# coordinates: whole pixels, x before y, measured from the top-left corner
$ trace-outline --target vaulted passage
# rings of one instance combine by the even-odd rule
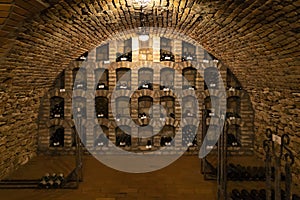
[[[246,161],[248,157],[257,161],[249,166],[265,167],[267,144],[271,143],[278,151],[281,136],[287,134],[290,140],[288,148],[294,157],[294,162],[291,166],[291,183],[292,193],[299,194],[300,174],[300,108],[299,13],[300,1],[254,0],[246,1],[166,0],[31,0],[0,0],[0,106],[0,180],[6,178],[35,159],[42,159],[46,155],[54,158],[66,155],[74,155],[78,144],[83,145],[85,154],[95,154],[116,147],[127,152],[144,154],[165,155],[179,154],[190,155],[195,159],[203,145],[211,152],[203,159],[197,158],[201,164],[194,169],[202,172],[198,179],[217,179],[218,151],[225,143],[228,177],[249,176],[244,173],[232,174],[241,157]],[[266,177],[261,176],[258,186],[254,182],[251,189],[265,187]],[[228,196],[235,187],[234,181],[228,180]],[[278,168],[284,173],[286,159],[282,158]],[[225,140],[218,143],[219,133],[225,133]],[[272,134],[268,141],[267,129]],[[80,129],[76,125],[80,117]],[[270,184],[275,184],[273,177]],[[289,180],[288,174],[284,180]]]

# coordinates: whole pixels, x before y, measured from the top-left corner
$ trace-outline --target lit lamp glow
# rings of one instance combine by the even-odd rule
[[[145,34],[141,34],[140,36],[139,34],[139,40],[144,42],[148,40],[149,40],[149,35]]]
[[[140,4],[141,6],[145,6],[150,3],[151,0],[135,0],[135,2]]]

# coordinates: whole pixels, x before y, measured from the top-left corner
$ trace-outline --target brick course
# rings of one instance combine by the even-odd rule
[[[37,142],[37,120],[40,103],[45,92],[62,69],[67,68],[69,63],[83,53],[97,46],[112,35],[112,33],[131,29],[139,26],[139,5],[130,5],[130,1],[82,1],[78,0],[66,1],[49,1],[48,5],[39,0],[33,1],[7,0],[0,3],[0,39],[1,44],[0,53],[1,63],[0,76],[0,96],[2,101],[1,106],[0,128],[1,134],[0,147],[4,152],[0,164],[1,172],[5,174],[34,155]],[[185,33],[197,41],[207,50],[220,60],[235,74],[249,94],[255,112],[254,127],[256,139],[257,153],[262,153],[261,145],[264,131],[267,127],[279,126],[279,133],[288,132],[292,137],[292,144],[295,155],[299,154],[299,87],[300,70],[299,53],[299,13],[300,1],[255,0],[246,2],[238,1],[215,1],[171,0],[156,2],[155,6],[149,5],[144,9],[148,16],[149,26],[155,26],[173,28],[179,32]],[[294,169],[299,179],[300,170],[299,157],[297,157]],[[22,143],[23,148],[15,147]],[[16,141],[15,135],[20,135]]]

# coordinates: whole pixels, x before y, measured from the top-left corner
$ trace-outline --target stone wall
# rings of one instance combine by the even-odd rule
[[[255,0],[251,1],[197,1],[191,0],[185,1],[175,0],[173,1],[160,1],[160,4],[146,6],[146,13],[150,15],[146,25],[172,28],[187,34],[199,42],[203,47],[214,55],[233,71],[250,95],[255,111],[255,117],[257,141],[257,145],[261,144],[263,139],[262,135],[267,127],[274,127],[277,122],[280,131],[292,129],[292,145],[297,156],[297,147],[300,141],[297,135],[299,131],[297,111],[299,112],[298,96],[291,94],[299,91],[299,17],[300,1]],[[38,91],[42,88],[49,89],[52,82],[61,70],[67,67],[70,62],[86,51],[100,44],[114,32],[135,28],[139,26],[139,5],[130,5],[129,1],[59,1],[41,13],[37,13],[47,7],[27,1],[6,0],[0,3],[1,13],[1,60],[0,77],[1,97],[7,98],[1,106],[1,111],[7,115],[1,113],[1,134],[20,134],[18,130],[20,126],[27,127],[33,126],[29,119],[36,120],[38,111],[38,96],[42,97],[43,93]],[[2,161],[2,165],[15,167],[22,155],[16,153],[10,160]],[[24,105],[22,113],[14,114],[17,103]],[[30,108],[20,102],[26,99],[31,104]],[[6,149],[6,142],[1,142],[1,150]],[[1,172],[6,171],[7,167],[1,167]],[[299,164],[295,166],[295,171],[300,169]],[[258,152],[262,153],[262,148],[257,148]],[[34,17],[25,18],[35,13]],[[285,109],[278,107],[283,104]],[[30,148],[35,145],[26,145]],[[44,2],[57,2],[48,0]],[[27,152],[25,147],[22,152]],[[26,130],[32,133],[31,129]]]
[[[175,119],[167,117],[165,122],[158,121],[159,113],[153,113],[155,120],[151,122],[155,134],[159,132],[157,126],[162,125],[170,126],[175,128],[176,139],[174,142],[174,148],[170,149],[170,153],[182,150],[183,137],[187,137],[181,132],[185,125],[192,125],[198,128],[196,140],[198,147],[189,148],[197,155],[203,139],[210,124],[218,125],[218,105],[216,108],[216,116],[207,116],[203,113],[205,109],[211,111],[206,105],[205,101],[213,97],[220,98],[220,91],[221,87],[211,88],[211,93],[205,87],[203,75],[210,69],[214,69],[218,72],[217,76],[222,77],[222,80],[215,82],[219,85],[224,84],[226,95],[225,99],[229,98],[237,99],[232,102],[237,104],[236,108],[231,105],[227,108],[227,112],[238,115],[226,118],[229,127],[237,127],[236,133],[229,131],[235,135],[241,145],[237,147],[229,147],[228,149],[231,155],[253,155],[253,111],[249,96],[241,87],[235,77],[226,66],[209,56],[203,56],[208,54],[203,48],[194,46],[195,50],[194,61],[182,61],[182,40],[174,39],[170,38],[173,44],[171,48],[175,50],[175,62],[167,61],[160,61],[160,57],[159,48],[155,49],[149,48],[145,49],[139,45],[134,45],[136,39],[132,38],[132,46],[136,46],[132,54],[136,56],[132,58],[132,62],[126,61],[116,62],[116,41],[109,42],[108,60],[96,61],[96,54],[97,50],[93,50],[88,53],[87,59],[89,64],[85,70],[87,75],[84,79],[88,81],[86,89],[73,89],[73,79],[75,75],[71,72],[76,68],[84,66],[84,61],[72,62],[64,72],[64,88],[60,90],[60,86],[53,87],[45,94],[44,101],[41,107],[41,113],[39,121],[39,153],[62,154],[73,154],[75,147],[71,145],[74,138],[72,130],[74,123],[72,117],[72,95],[79,95],[94,92],[94,82],[95,76],[94,71],[97,69],[108,69],[107,90],[95,90],[95,97],[105,97],[108,101],[108,116],[100,119],[95,123],[104,126],[108,129],[108,135],[111,142],[116,143],[116,128],[121,125],[127,125],[131,127],[132,135],[137,135],[139,129],[135,124],[140,126],[144,124],[144,120],[139,119],[138,115],[139,105],[138,101],[139,97],[147,96],[152,98],[154,104],[160,104],[160,97],[174,97],[174,109]],[[94,110],[90,108],[95,105],[87,105],[87,117],[84,117],[83,123],[84,135],[84,144],[91,150],[96,152],[103,147],[94,145],[99,133],[94,132],[94,125],[91,123]],[[124,97],[130,98],[130,119],[122,119],[117,123],[111,108],[115,106],[117,97]],[[153,90],[144,89],[137,91],[139,76],[138,70],[144,66],[153,70]],[[131,69],[131,88],[134,92],[130,97],[130,90],[119,90],[115,91],[117,87],[117,69]],[[163,78],[160,73],[162,69],[173,69],[175,74],[174,77],[174,88],[176,92],[164,91],[160,88],[160,82]],[[50,102],[52,97],[61,97],[64,101],[64,117],[49,118],[50,110]],[[182,98],[195,95],[198,109],[196,116],[190,117],[185,117]],[[64,146],[54,147],[50,145],[51,129],[54,126],[61,126],[64,130]],[[196,90],[191,90],[187,88],[183,89],[182,74],[184,70],[190,69],[193,66],[195,76]],[[138,143],[137,138],[132,138],[131,146],[125,149],[136,151],[144,147]],[[165,133],[163,131],[155,137],[153,144],[156,148],[160,147],[160,135]],[[150,34],[149,43],[159,43],[160,37]],[[113,93],[118,96],[113,98],[111,93]],[[153,54],[159,57],[154,59]],[[191,85],[194,80],[189,80]],[[123,44],[119,40],[118,43]],[[101,49],[100,45],[97,49]],[[56,80],[60,80],[59,76]]]
[[[272,131],[276,132],[276,128],[278,131],[278,135],[280,136],[285,133],[289,135],[291,142],[289,146],[291,149],[295,157],[295,162],[293,166],[293,177],[295,183],[299,183],[300,178],[299,173],[300,175],[300,122],[300,94],[295,92],[289,91],[273,91],[266,87],[263,91],[252,91],[252,101],[255,111],[255,145],[255,149],[259,157],[264,158],[264,152],[262,144],[266,138],[265,133],[267,128],[271,128]]]
[[[41,90],[33,90],[29,93],[20,91],[14,93],[13,86],[9,87],[6,85],[0,85],[8,88],[1,88],[0,93],[1,104],[0,113],[0,160],[0,179],[6,175],[12,172],[21,165],[26,164],[30,159],[36,155],[37,151],[37,133],[38,128],[37,119],[40,108],[40,96],[42,95]],[[9,84],[12,84],[12,82],[8,80]]]

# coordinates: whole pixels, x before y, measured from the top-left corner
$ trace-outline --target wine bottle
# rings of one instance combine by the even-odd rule
[[[64,180],[64,176],[61,172],[56,178],[56,180],[54,182],[54,186],[55,188],[59,188],[62,187],[62,184]]]

